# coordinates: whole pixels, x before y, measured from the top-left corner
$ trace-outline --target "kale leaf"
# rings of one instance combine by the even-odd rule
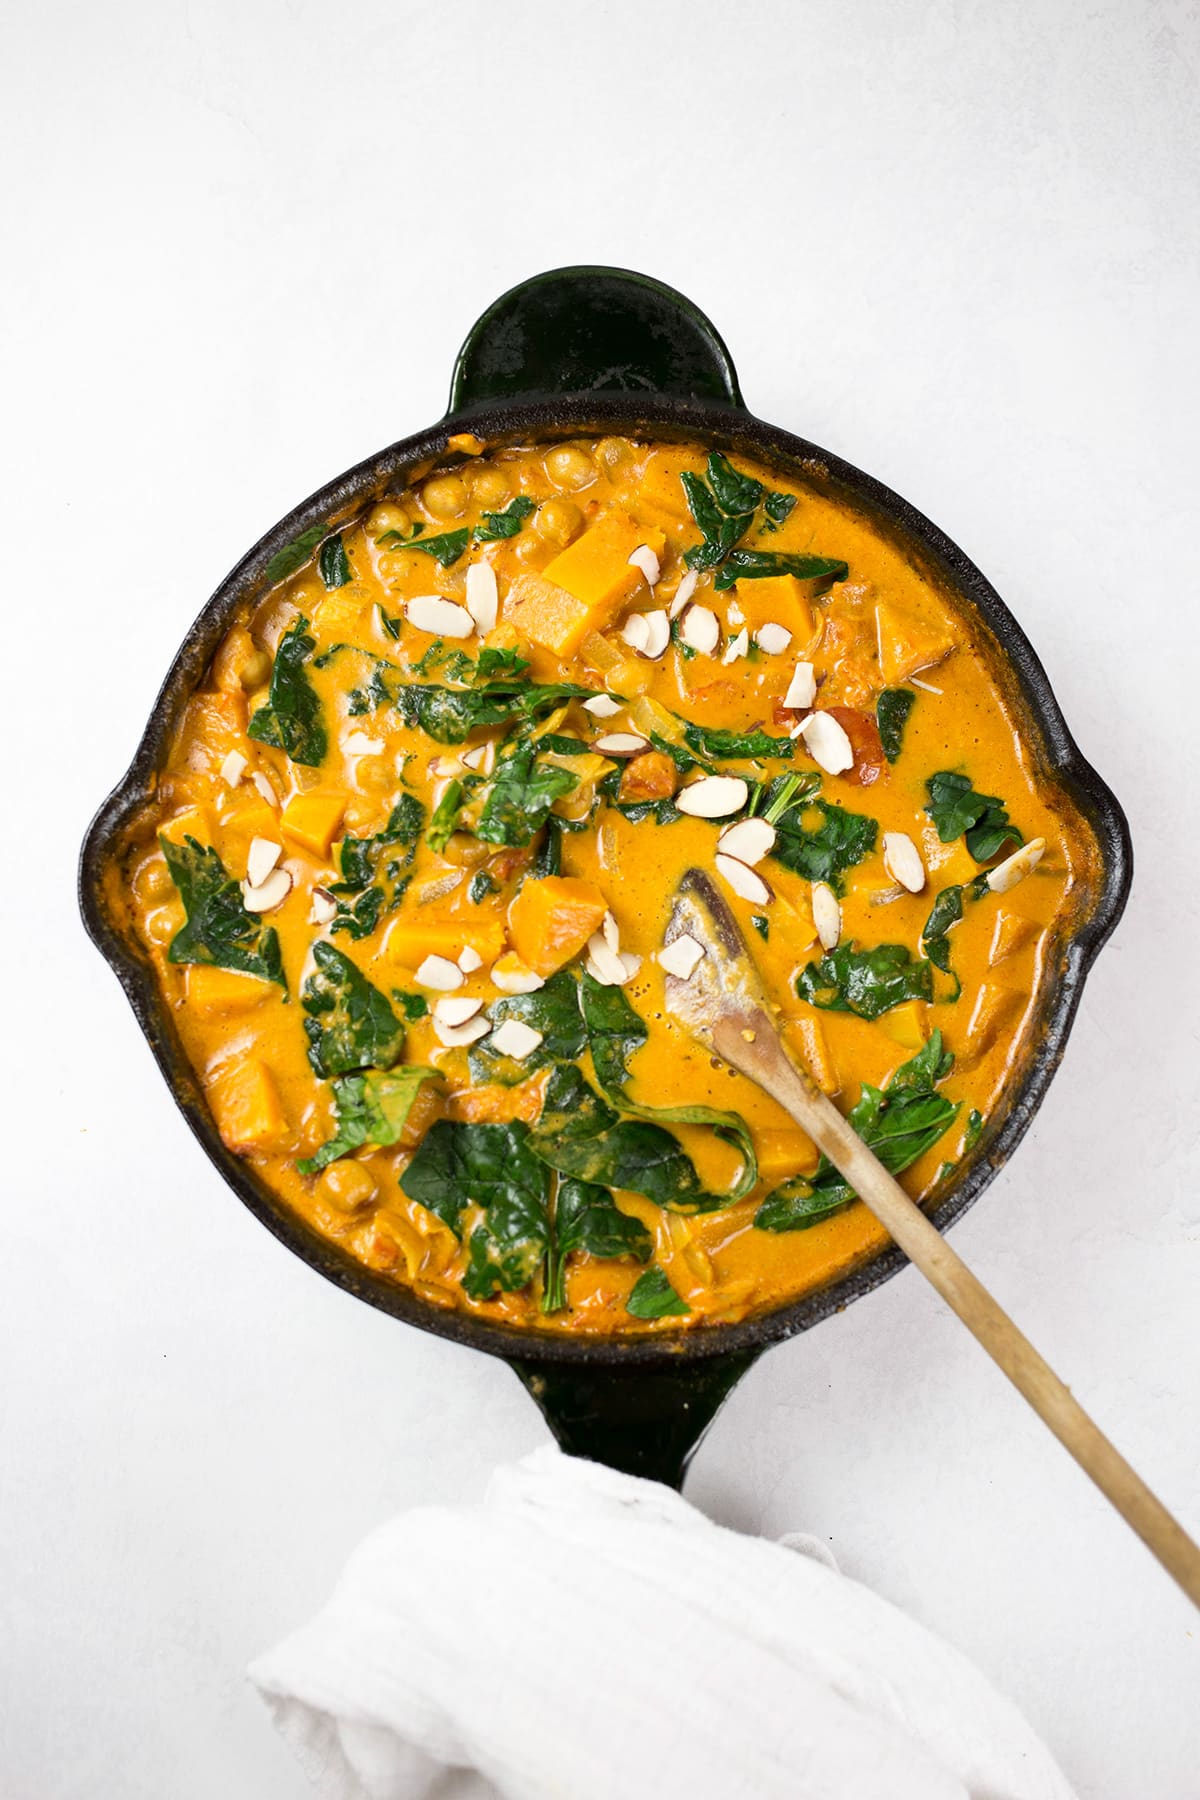
[[[848,565],[844,560],[821,557],[809,554],[792,554],[735,548],[728,553],[715,578],[714,585],[717,590],[726,590],[739,581],[789,575],[802,580],[819,582],[822,586],[846,579],[849,573]]]
[[[406,1033],[385,995],[369,982],[353,962],[333,945],[317,940],[312,949],[317,968],[302,988],[302,1005],[307,1016],[303,1024],[309,1040],[308,1059],[315,1073],[324,1079],[368,1068],[387,1070],[399,1060]]]
[[[284,750],[291,761],[309,766],[320,766],[327,752],[328,740],[320,699],[310,681],[306,664],[316,645],[306,617],[300,615],[280,640],[272,669],[267,703],[256,712],[247,727],[250,738]]]
[[[481,524],[474,529],[474,541],[482,543],[507,539],[517,535],[523,524],[535,510],[535,503],[528,496],[517,496],[501,511],[483,512]]]
[[[606,1187],[575,1179],[560,1180],[554,1208],[551,1237],[548,1247],[542,1305],[545,1312],[553,1312],[566,1306],[565,1275],[568,1256],[581,1251],[601,1259],[616,1259],[628,1255],[643,1263],[649,1259],[654,1244],[650,1233],[638,1219],[620,1210]]]
[[[334,590],[350,583],[353,579],[353,572],[346,553],[341,532],[334,532],[322,545],[318,561],[318,568],[326,590]]]
[[[879,695],[876,704],[876,721],[884,754],[889,763],[896,763],[901,752],[904,729],[917,696],[910,688],[884,689]]]
[[[421,552],[430,556],[444,569],[460,559],[468,547],[471,536],[470,527],[463,527],[432,536],[425,535],[424,525],[418,522],[409,536],[394,529],[384,533],[375,541],[391,550],[398,549]]]
[[[906,946],[899,944],[884,944],[868,950],[857,950],[849,943],[838,946],[818,961],[808,964],[797,979],[796,988],[800,998],[823,1010],[849,1012],[870,1021],[909,999],[929,1001],[932,996],[932,964],[923,958],[914,958]]]
[[[789,738],[774,736],[762,729],[739,733],[689,722],[684,733],[687,745],[699,755],[717,761],[728,760],[770,758],[790,760],[793,754],[793,744]]]
[[[265,572],[267,581],[272,584],[279,582],[294,574],[309,561],[314,551],[325,536],[326,528],[323,524],[311,528],[275,554],[267,564]]]
[[[957,999],[961,985],[951,966],[948,931],[963,918],[966,903],[982,897],[988,890],[986,873],[982,873],[969,883],[952,885],[939,892],[922,930],[921,949],[926,958],[937,968],[955,981],[956,991],[950,998]]]
[[[845,579],[849,570],[845,561],[802,554],[783,554],[737,548],[753,525],[760,503],[764,508],[764,530],[778,529],[796,504],[793,496],[768,492],[758,480],[735,469],[724,454],[715,451],[708,457],[705,479],[688,470],[681,477],[688,504],[704,541],[685,552],[684,562],[696,571],[716,570],[715,587],[726,590],[739,580],[787,574],[824,583]]]
[[[940,1031],[935,1030],[922,1050],[894,1073],[885,1090],[863,1082],[859,1100],[848,1116],[850,1125],[894,1176],[908,1168],[941,1138],[961,1109],[934,1089],[950,1072],[954,1057],[944,1049]],[[810,1228],[856,1198],[856,1192],[824,1156],[812,1181],[795,1176],[776,1189],[759,1208],[754,1221],[760,1229],[779,1232]]]
[[[335,1134],[310,1158],[297,1162],[297,1168],[304,1176],[318,1173],[330,1163],[369,1143],[385,1147],[396,1142],[403,1131],[423,1081],[442,1078],[436,1069],[411,1065],[392,1071],[349,1075],[332,1081],[336,1124]]]
[[[840,874],[861,862],[875,849],[878,831],[877,821],[869,816],[856,814],[823,799],[804,796],[798,802],[778,815],[768,801],[763,816],[775,824],[777,836],[771,854],[786,867],[812,882],[824,882],[840,892]],[[819,823],[806,825],[806,818],[811,820],[814,814],[820,814]]]
[[[636,1318],[649,1320],[670,1316],[683,1316],[690,1313],[691,1307],[672,1287],[664,1271],[656,1265],[643,1273],[635,1283],[627,1302],[627,1313]]]
[[[399,905],[410,881],[417,843],[425,822],[425,810],[415,796],[403,794],[380,832],[365,838],[344,837],[337,850],[342,879],[331,885],[329,891],[338,897],[338,912],[330,927],[331,935],[344,931],[357,942],[374,932],[383,916]],[[394,849],[396,853],[385,857],[385,852]]]
[[[967,775],[941,770],[927,781],[927,811],[932,818],[942,843],[948,843],[963,835],[968,850],[977,862],[990,862],[1011,842],[1015,847],[1024,841],[1021,832],[1009,821],[1006,806],[1000,798],[976,793]]]
[[[238,882],[229,875],[217,851],[188,835],[181,845],[160,834],[159,841],[172,880],[178,891],[186,913],[186,921],[169,944],[168,961],[177,964],[197,963],[225,968],[272,981],[287,988],[276,930],[245,910]]]
[[[579,1058],[587,1044],[587,1033],[580,1008],[578,983],[574,972],[564,968],[546,981],[543,986],[529,993],[504,996],[487,1006],[487,1016],[494,1028],[512,1018],[542,1034],[543,1041],[525,1060],[517,1061],[489,1048],[489,1038],[472,1047],[469,1056],[472,1080],[478,1084],[499,1083],[507,1086],[521,1081],[548,1063],[569,1062]]]
[[[555,765],[537,760],[537,745],[528,741],[519,741],[497,764],[474,834],[483,841],[507,846],[528,846],[546,821],[555,802],[574,791],[578,784],[578,776]]]

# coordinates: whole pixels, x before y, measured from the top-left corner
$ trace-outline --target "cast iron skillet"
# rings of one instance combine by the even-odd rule
[[[445,456],[449,435],[469,429],[490,446],[592,433],[690,439],[764,459],[852,502],[900,544],[912,561],[950,588],[991,639],[1045,776],[1072,799],[1096,834],[1101,872],[1068,940],[1054,952],[1032,1048],[974,1153],[935,1198],[929,1214],[943,1231],[975,1201],[1022,1138],[1060,1061],[1090,965],[1121,916],[1133,868],[1127,822],[1111,791],[1078,752],[1029,640],[981,572],[941,531],[899,496],[839,458],[758,419],[745,408],[728,352],[710,322],[683,296],[650,278],[624,270],[582,267],[543,273],[500,298],[469,332],[454,369],[448,414],[439,424],[395,444],[332,482],[274,526],[222,583],[190,630],[167,676],[133,762],[92,823],[80,859],[80,900],[86,928],[120,980],[179,1106],[213,1163],[250,1210],[290,1249],[340,1287],[406,1322],[505,1359],[530,1390],[558,1441],[571,1452],[678,1485],[694,1448],[732,1386],[766,1347],[813,1325],[879,1286],[907,1261],[891,1247],[832,1285],[759,1318],[645,1339],[587,1340],[518,1330],[436,1307],[350,1258],[294,1216],[220,1140],[145,955],[110,912],[103,893],[102,868],[149,791],[183,706],[240,604],[263,590],[271,557],[314,525],[335,524]]]

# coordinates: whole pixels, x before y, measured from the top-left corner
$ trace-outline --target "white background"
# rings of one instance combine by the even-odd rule
[[[1196,1176],[1196,823],[1197,17],[1190,4],[713,4],[316,4],[314,0],[132,0],[101,7],[42,0],[9,14],[1,127],[5,143],[4,581],[3,1145],[0,1789],[14,1800],[299,1800],[307,1788],[242,1678],[245,1661],[317,1607],[357,1538],[416,1500],[479,1496],[493,1465],[544,1440],[535,1411],[506,1368],[405,1329],[337,1292],[283,1252],[223,1188],[178,1117],[111,975],[84,939],[72,901],[73,858],[90,813],[124,768],[167,660],[207,594],[260,531],[339,469],[439,415],[459,339],[495,294],[541,268],[589,260],[645,268],[693,296],[728,338],[751,406],[874,471],[938,520],[991,575],[1037,643],[1076,735],[1129,808],[1139,861],[1133,904],[1092,978],[1064,1068],[1017,1158],[954,1239],[1179,1516],[1200,1530],[1200,1188]],[[850,1570],[959,1644],[1026,1709],[1084,1795],[1192,1800],[1200,1777],[1196,1615],[920,1282],[908,1272],[874,1298],[767,1357],[741,1386],[697,1460],[688,1493],[713,1516],[756,1532],[817,1531]]]

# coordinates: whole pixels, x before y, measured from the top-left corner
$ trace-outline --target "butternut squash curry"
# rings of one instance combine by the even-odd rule
[[[915,1196],[926,1196],[976,1142],[1013,1066],[1053,947],[1085,886],[1095,850],[1083,821],[1038,779],[995,667],[967,617],[875,525],[803,481],[693,446],[607,438],[496,451],[460,436],[442,467],[338,529],[308,532],[269,565],[270,591],[229,630],[182,719],[154,791],[109,873],[113,896],[148,952],[224,1142],[317,1231],[431,1302],[514,1323],[582,1334],[642,1331],[745,1318],[829,1282],[879,1249],[884,1235],[845,1183],[770,1099],[692,1040],[664,1008],[664,967],[686,979],[703,947],[662,937],[679,877],[693,864],[715,875],[751,945],[791,1049]]]

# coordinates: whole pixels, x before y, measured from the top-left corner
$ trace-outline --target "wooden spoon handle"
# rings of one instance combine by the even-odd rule
[[[743,1020],[725,1020],[712,1032],[715,1049],[769,1091],[839,1170],[898,1245],[943,1298],[1052,1431],[1196,1605],[1200,1607],[1200,1549],[1105,1436],[1026,1337],[812,1080],[790,1062],[774,1029],[764,1017],[762,1029],[747,1037]]]

